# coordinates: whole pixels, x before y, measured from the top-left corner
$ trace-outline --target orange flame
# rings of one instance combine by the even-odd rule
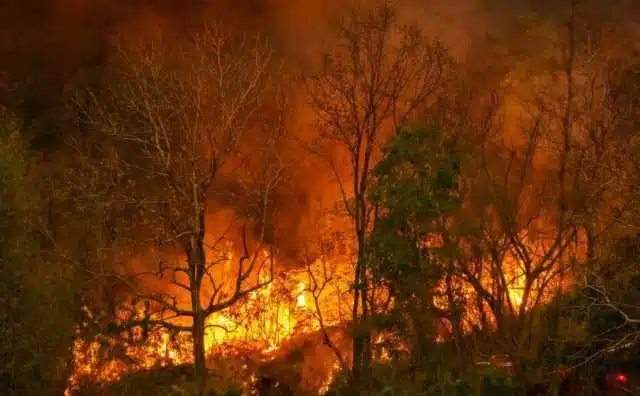
[[[351,266],[342,261],[335,262],[319,259],[310,264],[305,271],[292,271],[281,274],[267,286],[250,294],[247,299],[226,310],[214,314],[207,321],[205,348],[210,356],[215,353],[224,353],[226,349],[233,349],[233,345],[247,345],[265,360],[273,359],[282,345],[296,335],[318,332],[322,325],[329,327],[348,321],[351,274]],[[91,342],[76,341],[73,350],[76,370],[71,378],[67,394],[78,387],[83,378],[102,383],[116,381],[125,373],[158,367],[186,364],[192,362],[191,342],[188,335],[172,336],[166,329],[150,333],[147,339],[138,344],[127,345],[120,358],[104,358],[101,354],[101,344],[99,340]],[[516,262],[508,262],[504,273],[508,283],[508,296],[512,304],[517,308],[523,304],[524,277]],[[391,359],[385,344],[391,336],[379,333],[374,340],[374,345],[379,351],[376,358],[383,361]],[[340,366],[335,361],[320,389],[321,394],[327,390]],[[461,284],[468,301],[473,300],[473,290],[469,285]],[[440,309],[447,309],[447,301],[440,296],[435,298],[434,302]],[[111,341],[106,341],[110,348],[118,347]],[[467,319],[470,324],[476,320],[473,316]],[[396,345],[403,345],[397,339]],[[491,282],[488,278],[483,282]]]
[[[265,359],[273,358],[281,345],[296,335],[318,331],[320,327],[317,317],[316,301],[333,309],[322,309],[324,324],[330,326],[339,323],[341,316],[335,309],[341,305],[337,300],[345,297],[340,294],[333,294],[328,290],[319,290],[317,283],[319,278],[326,276],[320,273],[320,261],[310,264],[308,271],[290,272],[277,277],[274,281],[263,288],[250,293],[245,300],[226,310],[215,313],[207,320],[205,334],[205,349],[209,355],[235,345],[248,345]],[[78,388],[81,381],[85,379],[100,383],[108,383],[120,379],[123,374],[158,367],[192,363],[191,341],[188,334],[173,336],[168,330],[158,329],[149,333],[146,340],[126,346],[117,357],[105,357],[103,345],[110,349],[117,348],[116,342],[105,338],[89,342],[77,340],[73,348],[75,371],[69,381],[70,385],[67,394]],[[334,291],[341,281],[336,277],[331,279],[331,287]],[[142,338],[141,331],[136,328],[137,338]],[[346,282],[342,282],[342,288],[348,289]],[[310,279],[315,279],[315,286]]]

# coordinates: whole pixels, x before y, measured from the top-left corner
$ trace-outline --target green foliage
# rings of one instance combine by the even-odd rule
[[[119,380],[111,384],[102,385],[91,383],[83,384],[82,388],[76,393],[77,396],[90,395],[102,396],[119,395],[127,395],[132,396],[152,394],[163,396],[189,396],[193,394],[195,388],[190,368],[176,367],[150,370],[133,373],[124,376]]]
[[[0,250],[4,260],[18,253],[23,247],[26,242],[26,235],[23,231],[26,225],[25,220],[30,209],[32,198],[27,192],[28,155],[20,134],[17,122],[12,118],[5,116],[0,111],[0,215],[2,220],[0,224]]]
[[[374,392],[377,396],[509,396],[520,394],[522,388],[513,377],[504,374],[492,368],[478,369],[460,378],[447,377],[434,372],[433,368],[417,367],[407,360],[390,363],[376,363],[373,368]],[[328,395],[348,395],[352,393],[346,382],[346,375],[342,374],[337,377]]]
[[[425,393],[426,396],[460,396],[469,395],[473,394],[473,388],[471,384],[466,380],[461,379],[451,382],[447,382],[433,386],[426,390]]]
[[[70,287],[64,276],[64,271],[51,265],[42,255],[38,241],[39,211],[41,203],[31,167],[33,159],[26,146],[19,124],[12,118],[0,113],[0,339],[4,340],[0,346],[0,353],[3,357],[0,368],[1,385],[9,395],[38,395],[59,394],[65,389],[68,349],[70,345],[72,322],[69,295]]]
[[[496,374],[491,375],[487,375],[482,378],[482,387],[483,395],[506,396],[511,396],[517,393],[517,391],[519,388],[513,377]]]
[[[455,192],[457,190],[459,158],[453,147],[438,130],[415,129],[417,130],[401,130],[386,147],[383,160],[378,164],[374,171],[376,182],[372,189],[372,200],[388,209],[387,220],[394,216],[405,215],[414,220],[430,220],[444,212],[453,209],[459,201]]]
[[[385,148],[383,159],[374,170],[376,180],[371,189],[371,199],[377,208],[378,214],[370,240],[371,265],[381,276],[390,281],[402,283],[412,279],[421,282],[425,280],[424,275],[430,275],[434,280],[438,278],[438,265],[430,265],[444,247],[425,247],[424,242],[438,231],[439,223],[446,214],[456,209],[460,202],[458,179],[459,157],[446,137],[436,130],[415,129],[400,131]],[[401,293],[408,289],[398,288]]]
[[[428,348],[434,335],[435,319],[428,314],[433,305],[433,289],[442,276],[445,267],[444,261],[452,251],[450,247],[430,240],[438,236],[448,215],[455,211],[461,200],[459,181],[460,156],[449,138],[436,129],[409,129],[400,131],[385,148],[383,159],[374,170],[375,181],[371,188],[370,198],[377,210],[373,230],[369,237],[367,249],[369,267],[377,283],[383,282],[389,286],[395,300],[395,310],[384,320],[403,333],[405,328],[411,332],[414,355],[421,356],[423,348]]]
[[[189,366],[176,366],[174,367],[156,368],[127,374],[114,383],[101,385],[89,382],[83,384],[80,390],[75,393],[76,396],[145,396],[149,395],[170,396],[192,396],[197,395],[197,385],[193,375],[193,369]],[[213,372],[207,379],[206,396],[243,396],[242,382],[247,377],[225,378],[221,377],[221,373]],[[235,385],[230,383],[235,381]]]

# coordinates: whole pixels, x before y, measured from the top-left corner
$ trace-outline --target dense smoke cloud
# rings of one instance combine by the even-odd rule
[[[134,37],[152,25],[160,25],[180,36],[199,21],[216,18],[238,29],[267,34],[288,63],[298,67],[313,59],[327,43],[329,22],[345,8],[345,2],[338,0],[244,0],[240,1],[224,0],[100,0],[14,0],[6,1],[0,16],[0,71],[5,72],[12,84],[20,88],[14,96],[0,95],[3,101],[17,107],[28,121],[35,120],[41,125],[36,133],[46,137],[45,141],[55,141],[57,136],[69,133],[62,128],[56,128],[53,120],[64,103],[64,93],[77,84],[87,84],[86,76],[109,60],[111,36],[116,33]],[[461,59],[466,58],[471,48],[474,57],[485,57],[482,44],[486,34],[498,35],[516,22],[516,16],[524,9],[541,11],[549,15],[562,12],[561,2],[542,1],[472,0],[395,0],[400,19],[409,23],[416,23],[432,37],[441,39],[452,54]],[[279,208],[281,233],[287,236],[285,249],[294,254],[304,236],[304,229],[309,227],[311,207],[324,198],[334,196],[334,186],[329,175],[318,171],[318,165],[305,155],[296,154],[292,148],[296,166],[292,181],[286,184],[279,193],[277,203],[286,203]],[[310,128],[308,112],[302,107],[297,109],[291,129],[295,134],[304,135]],[[372,4],[377,0],[365,0]]]
[[[12,97],[5,96],[4,101],[17,108],[28,122],[35,124],[37,145],[46,147],[60,140],[60,136],[70,133],[64,123],[57,129],[57,118],[65,104],[65,93],[83,84],[90,84],[91,75],[108,61],[112,54],[110,47],[111,37],[118,34],[133,38],[144,35],[149,28],[157,25],[180,36],[200,20],[221,19],[231,26],[252,32],[261,32],[267,35],[289,64],[299,68],[315,58],[327,44],[329,22],[345,8],[345,2],[338,0],[243,0],[239,1],[225,0],[99,0],[9,0],[0,15],[0,71],[6,72],[12,84],[18,88]],[[490,25],[496,28],[496,20],[491,21],[490,15],[505,5],[482,0],[396,0],[400,20],[417,24],[431,36],[441,38],[452,53],[464,58],[470,43],[483,37]],[[279,233],[288,236],[281,241],[285,251],[295,256],[313,220],[313,208],[327,203],[322,201],[336,196],[330,175],[320,171],[317,163],[291,149],[297,166],[290,182],[285,184],[277,196],[275,204],[284,203],[279,210]],[[305,135],[310,129],[311,115],[302,107],[297,109],[291,129],[296,135]],[[377,0],[365,0],[372,4]]]
[[[80,68],[87,67],[100,62],[102,52],[109,35],[123,25],[147,23],[146,19],[157,18],[185,27],[193,21],[211,16],[248,30],[264,31],[291,53],[312,53],[326,30],[329,21],[344,7],[344,3],[336,0],[322,1],[261,0],[221,1],[130,0],[110,1],[63,0],[52,1],[36,0],[13,0],[4,3],[0,16],[1,35],[0,50],[0,68],[18,73],[17,64],[23,65],[22,70],[23,74],[69,74]],[[477,27],[483,25],[481,13],[483,0],[424,1],[416,0],[397,1],[401,14],[420,23],[426,29],[447,39],[452,46],[464,44],[468,40],[467,35]]]

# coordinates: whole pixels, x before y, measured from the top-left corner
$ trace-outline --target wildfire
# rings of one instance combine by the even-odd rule
[[[319,262],[313,262],[306,271],[293,271],[279,276],[266,286],[249,294],[245,300],[208,318],[205,333],[205,348],[209,355],[230,352],[236,345],[245,345],[260,355],[263,360],[273,358],[282,343],[297,335],[319,330],[319,324],[316,318],[316,301],[334,308],[341,305],[335,300],[344,296],[319,289],[317,284],[313,286],[312,279],[317,283],[322,268],[327,268]],[[108,383],[118,380],[123,374],[158,367],[191,363],[192,357],[190,334],[174,334],[163,328],[156,329],[143,338],[140,329],[135,328],[135,338],[122,347],[115,339],[100,338],[90,342],[77,340],[73,346],[75,372],[70,379],[69,395],[85,379],[100,383]],[[324,324],[328,326],[338,323],[340,319],[334,309],[326,309]],[[332,278],[332,289],[341,283],[336,278]]]
[[[272,283],[251,293],[245,300],[208,318],[205,339],[205,347],[209,356],[223,356],[232,352],[239,346],[250,349],[263,363],[274,358],[283,344],[297,335],[310,334],[321,330],[321,326],[333,326],[348,321],[350,290],[350,266],[345,263],[319,259],[309,264],[306,269],[279,274]],[[162,328],[153,330],[144,338],[138,328],[134,338],[136,342],[128,342],[123,346],[110,339],[97,339],[91,342],[77,340],[73,348],[76,371],[70,380],[68,395],[85,379],[99,383],[106,383],[118,380],[123,374],[153,368],[192,363],[191,341],[189,334],[176,334]],[[508,288],[508,298],[516,310],[524,303],[524,276],[518,262],[506,262],[504,273]],[[384,361],[391,359],[387,344],[392,341],[396,347],[402,344],[402,340],[392,340],[388,334],[377,334],[374,340],[377,360]],[[320,387],[320,394],[326,392],[340,366],[334,361]],[[457,279],[457,286],[468,302],[474,300],[474,291],[469,284]],[[436,293],[435,304],[442,309],[448,309],[448,304],[443,293]],[[478,321],[473,307],[469,307],[468,325]],[[491,279],[487,276],[483,284],[490,286]],[[437,289],[443,292],[445,286],[443,282]],[[439,334],[438,339],[443,340],[447,336]],[[106,354],[104,350],[111,350],[112,354]]]

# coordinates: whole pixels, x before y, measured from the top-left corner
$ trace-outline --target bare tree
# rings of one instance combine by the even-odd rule
[[[474,312],[467,312],[486,329],[494,323],[508,352],[526,354],[536,347],[534,328],[536,310],[573,281],[580,281],[579,270],[597,259],[597,250],[615,229],[616,213],[622,200],[618,199],[623,193],[633,156],[623,157],[635,143],[615,130],[620,113],[607,104],[607,69],[612,60],[610,50],[613,37],[608,29],[598,30],[588,28],[593,21],[586,21],[584,2],[568,1],[560,24],[545,26],[539,33],[554,39],[557,44],[545,50],[538,49],[508,73],[504,86],[511,89],[504,106],[510,110],[508,124],[498,111],[490,113],[490,122],[469,126],[479,138],[472,152],[477,166],[467,168],[466,175],[470,185],[466,205],[452,227],[445,229],[448,241],[461,248],[454,267],[459,282],[468,284],[474,292],[469,296],[477,300]],[[546,311],[552,321],[537,334],[554,342],[560,340],[560,299],[555,299],[555,304]],[[616,168],[622,172],[616,177]]]
[[[312,73],[304,80],[308,89],[309,102],[317,117],[319,135],[317,151],[327,158],[340,189],[342,203],[352,221],[357,251],[354,268],[354,289],[352,313],[354,336],[352,370],[354,386],[363,380],[371,358],[370,333],[364,325],[370,315],[371,292],[365,262],[365,240],[372,223],[373,209],[367,198],[372,169],[378,158],[383,139],[413,116],[414,112],[428,101],[443,88],[447,75],[448,58],[442,46],[428,41],[417,27],[400,25],[392,7],[385,3],[370,9],[354,6],[334,27],[336,43],[329,52],[323,55],[321,69],[316,73]]]
[[[610,339],[606,339],[606,350],[613,350],[627,347],[636,344],[640,339],[640,319],[638,315],[639,308],[637,304],[631,304],[623,299],[618,298],[614,295],[620,293],[613,293],[607,285],[608,282],[604,281],[601,277],[594,277],[592,281],[587,284],[587,291],[591,296],[587,309],[597,310],[602,309],[613,312],[622,318],[622,323],[617,327],[610,329],[607,333],[611,332],[614,337]]]
[[[313,222],[314,235],[308,238],[303,257],[307,282],[306,290],[311,298],[312,315],[323,337],[323,342],[333,353],[337,360],[337,364],[341,370],[348,370],[348,360],[345,352],[340,349],[332,337],[332,332],[335,326],[348,321],[350,308],[349,303],[351,296],[349,268],[341,267],[332,262],[331,257],[343,257],[353,253],[349,242],[350,232],[341,226],[345,226],[344,221],[337,220],[335,211],[331,213],[320,211],[322,220]]]
[[[157,269],[119,271],[113,274],[128,285],[131,293],[149,303],[144,325],[191,333],[193,341],[194,364],[202,393],[205,379],[205,334],[208,316],[231,306],[249,294],[271,282],[273,275],[273,252],[266,254],[270,220],[274,213],[271,198],[283,174],[277,148],[284,129],[281,86],[275,78],[278,66],[272,49],[263,38],[229,33],[217,25],[208,25],[182,40],[159,36],[145,42],[122,41],[119,45],[114,83],[78,98],[92,132],[86,138],[74,142],[80,177],[89,186],[85,192],[95,201],[98,209],[112,214],[113,229],[125,234],[148,237],[157,252]],[[231,239],[231,227],[212,223],[208,215],[216,209],[230,205],[244,222],[239,237]],[[234,239],[235,249],[229,245]]]
[[[516,89],[507,93],[513,96],[503,105],[508,109],[520,107],[520,117],[507,123],[495,112],[492,122],[480,126],[480,139],[474,155],[478,162],[467,178],[471,181],[469,201],[457,226],[469,227],[468,231],[448,233],[465,252],[459,256],[459,277],[471,287],[478,298],[476,312],[484,328],[491,327],[493,321],[510,354],[523,354],[532,346],[533,319],[527,312],[550,300],[552,295],[559,290],[569,270],[582,256],[581,239],[579,231],[582,209],[576,204],[575,187],[570,185],[574,151],[575,85],[575,47],[572,27],[570,22],[567,50],[559,55],[561,67],[553,70],[543,69],[538,65],[527,64],[528,70],[524,75],[537,77],[536,84],[523,80],[518,81],[518,70],[512,71],[509,76]],[[523,92],[534,92],[529,98]],[[513,103],[514,90],[518,100]],[[549,178],[557,183],[548,183]]]
[[[630,9],[623,6],[612,8],[607,19],[592,15],[578,26],[591,44],[581,54],[589,67],[583,75],[590,89],[584,93],[576,122],[583,135],[576,143],[575,185],[581,188],[588,199],[584,199],[585,214],[582,226],[587,237],[587,263],[578,274],[576,288],[583,291],[579,295],[578,304],[570,306],[589,320],[597,315],[614,317],[607,329],[598,329],[590,335],[592,343],[587,344],[588,353],[577,356],[576,365],[584,364],[607,353],[616,353],[636,343],[639,339],[637,295],[637,237],[639,233],[638,222],[638,168],[640,152],[636,130],[640,119],[637,102],[640,85],[639,70],[640,61],[637,42],[637,33],[630,29],[629,19]],[[592,29],[594,24],[606,29]]]

